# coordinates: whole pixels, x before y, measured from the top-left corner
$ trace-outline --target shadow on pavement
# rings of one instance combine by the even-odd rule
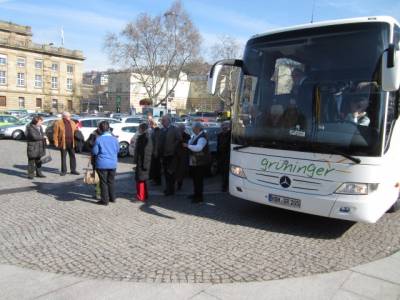
[[[175,219],[175,218],[161,213],[159,212],[155,209],[151,207],[151,203],[147,202],[146,202],[142,204],[139,209],[143,212],[149,214],[169,219]]]
[[[345,232],[351,228],[354,223],[346,221],[315,216],[277,208],[251,202],[222,194],[205,197],[205,202],[201,204],[192,204],[189,199],[179,197],[167,199],[159,197],[155,199],[151,197],[149,202],[153,206],[210,219],[239,226],[243,226],[290,235],[301,236],[323,239],[335,239],[341,237]]]
[[[23,172],[11,169],[0,168],[0,174],[2,174],[6,175],[19,177],[27,179],[27,171],[25,171]],[[25,170],[27,170],[27,166],[25,166]]]
[[[142,211],[156,215],[160,214],[155,210],[157,207],[189,215],[193,215],[235,225],[248,227],[290,235],[310,237],[320,239],[335,239],[340,237],[356,223],[347,221],[316,216],[273,207],[256,203],[233,197],[226,193],[217,192],[220,185],[215,183],[216,178],[208,178],[205,182],[204,192],[205,190],[204,203],[198,204],[192,204],[186,195],[191,194],[192,186],[190,179],[186,179],[184,183],[184,191],[176,193],[174,197],[168,197],[162,196],[162,187],[156,187],[149,185],[149,198],[147,208],[141,207]],[[135,189],[132,177],[118,180],[117,185],[127,197],[133,198],[135,194]],[[211,191],[214,193],[206,194]]]
[[[192,204],[186,195],[178,192],[174,197],[165,197],[160,193],[161,187],[154,188],[150,186],[148,202],[143,204],[139,208],[142,212],[163,218],[170,219],[174,218],[158,211],[157,208],[209,219],[228,224],[242,226],[290,235],[321,239],[335,239],[340,237],[348,231],[354,223],[346,221],[315,216],[272,207],[239,199],[224,193],[213,193],[205,195],[204,203],[198,204]],[[89,187],[82,183],[82,178],[78,178],[72,181],[59,183],[31,181],[35,186],[28,189],[47,195],[53,195],[57,201],[81,201],[96,204],[96,200],[92,198],[94,191],[94,187]],[[123,198],[129,201],[133,201],[136,192],[133,177],[127,176],[128,172],[117,175],[116,186],[116,193],[118,198]],[[189,179],[184,182],[186,191],[191,191],[191,183]],[[0,172],[8,171],[17,176],[22,173],[16,171],[0,169]],[[18,192],[12,188],[9,193]],[[205,185],[205,191],[209,190]],[[121,174],[122,178],[118,179]],[[209,181],[214,184],[213,180]]]
[[[94,185],[93,188],[93,193],[90,195],[89,187],[82,184],[82,179],[80,178],[73,181],[58,183],[39,182],[35,181],[31,182],[35,185],[34,189],[38,192],[46,195],[50,195],[54,196],[57,201],[61,201],[65,202],[78,200],[79,201],[87,202],[92,204],[96,204],[97,200],[92,197],[94,195]]]
[[[55,168],[46,167],[45,165],[42,165],[42,171],[46,173],[52,173],[57,174],[61,171],[59,169]],[[27,165],[15,165],[12,167],[22,170],[27,171]],[[26,172],[25,173],[26,175]]]

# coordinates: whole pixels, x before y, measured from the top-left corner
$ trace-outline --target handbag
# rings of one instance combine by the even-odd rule
[[[46,164],[52,161],[52,157],[50,153],[50,151],[46,150],[47,156],[45,153],[45,156],[40,159],[41,164]]]
[[[85,172],[84,178],[83,179],[84,183],[88,185],[96,185],[98,182],[99,184],[99,178],[97,172],[92,168],[90,168],[90,163],[91,161],[89,159],[88,167]]]

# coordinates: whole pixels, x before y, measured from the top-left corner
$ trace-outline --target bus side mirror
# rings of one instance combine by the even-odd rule
[[[400,86],[400,52],[394,44],[390,44],[388,49],[383,53],[382,60],[382,89],[387,92],[394,91],[398,90]]]
[[[215,95],[218,77],[220,72],[222,69],[223,65],[219,64],[217,64],[212,67],[208,76],[208,80],[207,84],[208,86],[208,90],[209,94],[214,95]]]
[[[207,86],[209,94],[214,95],[215,95],[217,83],[218,81],[218,77],[221,71],[223,66],[227,66],[238,67],[243,69],[243,61],[238,59],[224,59],[226,60],[221,60],[216,62],[211,68],[209,73],[208,76]]]

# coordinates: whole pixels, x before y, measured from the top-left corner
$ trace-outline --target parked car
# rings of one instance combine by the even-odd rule
[[[138,129],[138,125],[128,124],[117,124],[119,125],[114,127],[113,134],[118,138],[119,146],[120,146],[119,155],[121,157],[125,157],[129,155],[129,147],[132,139],[135,135]]]
[[[87,117],[83,118],[72,118],[72,120],[76,122],[80,131],[81,131],[86,142],[92,132],[97,129],[98,123],[105,120],[109,122],[112,129],[113,134],[117,137],[119,142],[120,148],[119,157],[126,157],[129,153],[129,145],[131,138],[135,133],[137,129],[138,125],[123,123],[117,120],[110,118]],[[46,135],[50,143],[50,144],[54,144],[53,137],[54,130],[53,125],[46,127]]]
[[[0,115],[0,127],[5,126],[11,125],[17,123],[19,119],[14,116],[8,115],[2,115],[4,114]]]
[[[85,139],[86,140],[87,140],[92,132],[97,128],[98,124],[102,121],[107,121],[110,123],[110,127],[113,129],[114,128],[116,124],[120,124],[122,122],[118,120],[113,118],[101,117],[83,117],[85,118],[81,118],[77,119],[78,123],[77,124]]]
[[[0,127],[0,138],[12,138],[16,140],[21,140],[25,138],[25,132],[26,126],[32,121],[30,120],[26,119],[18,121],[16,124]],[[44,118],[43,121],[42,128],[45,133],[48,126],[52,126],[53,124],[58,118],[52,117],[50,118]]]
[[[18,117],[22,117],[28,114],[28,111],[25,109],[15,109],[13,110],[7,110],[6,113],[13,116]]]
[[[129,123],[134,124],[138,126],[146,120],[141,117],[133,116],[129,116],[127,117],[123,117],[119,119],[122,123]]]

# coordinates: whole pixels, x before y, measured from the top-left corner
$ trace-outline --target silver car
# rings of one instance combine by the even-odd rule
[[[11,138],[17,140],[21,140],[25,138],[25,134],[26,126],[32,121],[29,119],[24,119],[12,125],[0,127],[0,138]],[[44,118],[43,120],[42,129],[43,127],[43,132],[45,132],[46,128],[54,123],[59,118],[53,117],[49,118]]]

